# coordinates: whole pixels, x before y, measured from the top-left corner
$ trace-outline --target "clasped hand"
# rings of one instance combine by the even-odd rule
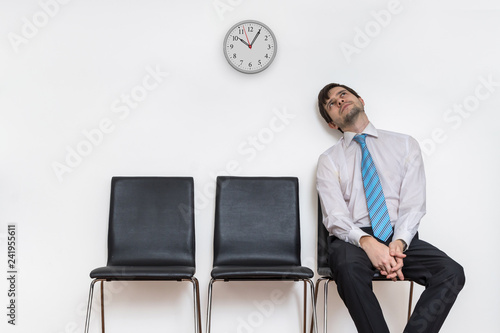
[[[404,276],[402,272],[403,260],[406,256],[403,252],[403,243],[399,240],[392,241],[388,246],[378,241],[373,237],[369,236],[361,237],[360,243],[362,248],[367,254],[373,266],[380,271],[380,273],[388,279],[395,281],[398,279],[400,280],[404,280]]]

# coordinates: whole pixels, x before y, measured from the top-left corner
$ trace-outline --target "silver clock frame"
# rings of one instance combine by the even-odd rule
[[[239,22],[235,24],[229,29],[224,38],[223,43],[223,52],[227,61],[231,66],[233,68],[242,73],[247,74],[254,74],[259,73],[263,71],[269,67],[273,62],[276,56],[277,52],[277,46],[278,48],[277,40],[272,30],[265,24],[259,21],[255,20],[245,20]],[[227,40],[229,36],[235,28],[239,26],[247,23],[251,23],[260,25],[269,31],[270,35],[271,35],[274,42],[274,51],[272,56],[268,63],[264,66],[256,70],[246,70],[238,67],[231,62],[226,51]]]

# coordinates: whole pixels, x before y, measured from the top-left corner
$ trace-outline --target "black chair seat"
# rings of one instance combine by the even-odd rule
[[[97,268],[91,271],[90,276],[91,278],[111,280],[115,279],[124,280],[174,280],[191,279],[194,275],[195,271],[195,267],[179,266],[108,266]]]
[[[333,278],[333,275],[331,269],[327,267],[322,267],[318,266],[317,271],[320,276],[324,277]]]
[[[217,279],[249,279],[247,280],[256,279],[264,279],[268,280],[271,279],[284,280],[307,279],[312,278],[314,274],[312,270],[306,267],[298,266],[274,266],[270,267],[262,266],[258,267],[236,266],[215,266],[211,273],[212,278]]]

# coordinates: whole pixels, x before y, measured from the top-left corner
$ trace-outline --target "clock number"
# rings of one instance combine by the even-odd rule
[[[269,37],[269,35],[265,35],[265,41],[268,41]]]
[[[269,56],[266,52],[265,58],[269,58]]]
[[[252,63],[251,61],[248,65],[248,67],[250,67],[251,69],[252,65]]]
[[[248,32],[253,32],[253,30],[254,28],[250,26],[249,28],[248,26]]]
[[[243,60],[240,60],[240,62],[239,66],[241,66],[243,64]]]
[[[268,43],[268,48],[266,49],[270,50],[271,49],[271,45],[269,44]]]
[[[232,36],[233,40],[234,41],[238,41],[239,40],[237,36]]]
[[[235,52],[233,55],[234,60],[235,59],[237,58],[237,54]]]
[[[244,34],[244,29],[240,28],[238,29],[239,33],[240,34]]]
[[[258,63],[259,66],[263,65],[262,64],[261,60],[259,60]]]
[[[232,44],[230,44],[229,48],[230,46],[230,49],[233,49],[234,45]]]

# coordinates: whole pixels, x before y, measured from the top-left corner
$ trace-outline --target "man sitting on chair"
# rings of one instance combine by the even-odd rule
[[[332,129],[341,130],[343,137],[319,157],[317,171],[317,186],[323,213],[323,222],[330,234],[329,243],[329,264],[333,272],[340,296],[343,300],[359,332],[385,333],[389,331],[378,302],[372,290],[372,279],[376,269],[389,280],[409,278],[425,287],[404,332],[438,332],[449,312],[465,282],[464,270],[461,266],[436,247],[419,239],[417,231],[421,219],[425,213],[425,176],[421,153],[417,141],[410,136],[378,129],[369,121],[364,109],[365,102],[354,90],[344,85],[333,83],[325,86],[318,95],[318,104],[321,115]]]

